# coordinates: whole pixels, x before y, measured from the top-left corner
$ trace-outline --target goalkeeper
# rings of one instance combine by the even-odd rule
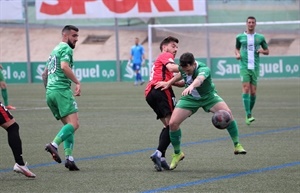
[[[135,40],[135,45],[132,46],[131,51],[130,59],[128,61],[128,65],[131,65],[132,63],[132,67],[135,72],[135,80],[134,85],[137,86],[140,82],[140,85],[143,85],[144,83],[144,81],[141,74],[140,69],[141,71],[141,66],[144,65],[145,60],[144,47],[140,44],[139,43],[139,38],[136,37]]]

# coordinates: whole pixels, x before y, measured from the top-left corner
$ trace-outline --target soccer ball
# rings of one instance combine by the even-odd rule
[[[221,129],[226,129],[229,125],[231,121],[231,116],[229,112],[224,110],[220,110],[216,112],[215,112],[212,117],[212,123],[216,128]]]

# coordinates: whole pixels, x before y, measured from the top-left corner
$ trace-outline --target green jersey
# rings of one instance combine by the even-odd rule
[[[212,81],[210,70],[204,63],[198,62],[194,71],[193,75],[189,75],[185,74],[180,68],[180,72],[185,82],[185,88],[186,88],[190,85],[191,85],[195,78],[200,75],[205,77],[205,79],[201,85],[193,90],[189,96],[188,94],[188,96],[198,100],[199,99],[203,97],[211,94],[216,92],[214,83]]]
[[[264,49],[268,49],[268,46],[265,40],[265,37],[261,34],[256,33],[252,34],[247,34],[246,32],[239,34],[238,34],[236,38],[236,49],[239,49],[241,58],[240,61],[240,68],[242,69],[259,70],[259,62],[260,64],[259,53],[256,52],[261,47]]]
[[[61,68],[61,62],[67,62],[72,69],[73,65],[73,51],[71,47],[66,43],[64,42],[60,42],[53,50],[47,62],[46,66],[48,70],[47,90],[51,90],[70,89],[71,87],[71,80],[66,76]]]

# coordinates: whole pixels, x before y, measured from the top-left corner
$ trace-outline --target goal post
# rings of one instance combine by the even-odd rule
[[[213,57],[221,57],[226,56],[233,57],[234,53],[234,43],[231,41],[234,41],[237,34],[245,30],[246,26],[246,22],[239,22],[235,23],[214,23],[192,24],[148,24],[148,61],[149,71],[151,70],[152,64],[160,52],[159,48],[159,44],[165,36],[173,35],[179,39],[179,50],[176,57],[177,58],[184,52],[188,51],[193,52],[196,58],[200,57],[202,58],[206,58],[206,61],[211,61],[211,57],[210,53],[212,45],[220,44],[220,48],[223,45],[229,46],[228,48],[224,47],[223,53],[221,48],[220,49],[221,54],[214,54]],[[293,21],[277,21],[257,22],[256,32],[264,34],[268,42],[268,37],[276,37],[272,34],[277,34],[276,38],[277,37],[282,36],[288,37],[288,33],[298,37],[299,42],[300,24],[300,20]],[[201,38],[206,41],[211,43],[202,43],[196,38]],[[199,54],[199,49],[203,49],[204,48],[206,52]],[[224,38],[225,34],[230,34],[229,38]],[[210,68],[210,62],[207,62]],[[267,36],[266,33],[271,34]],[[227,51],[229,54],[225,55]],[[228,49],[232,49],[229,52]]]

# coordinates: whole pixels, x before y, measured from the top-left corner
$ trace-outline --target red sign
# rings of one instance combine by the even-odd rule
[[[138,17],[151,17],[174,16],[202,15],[206,15],[205,0],[55,0],[57,1],[49,0],[36,0],[36,13],[38,19],[55,19],[62,18],[60,19],[75,18],[112,18],[117,17],[121,18]]]

